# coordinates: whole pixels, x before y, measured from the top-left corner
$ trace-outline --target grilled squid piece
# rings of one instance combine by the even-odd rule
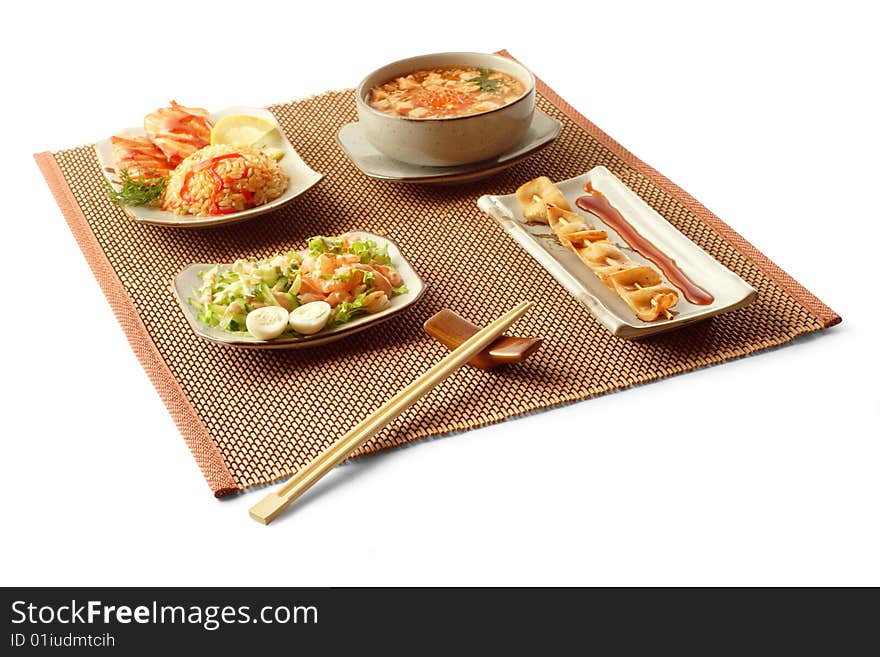
[[[132,179],[148,179],[165,177],[169,175],[171,168],[163,152],[145,137],[138,137],[127,135],[116,135],[111,138],[111,144],[113,161],[117,176],[125,169]]]
[[[609,240],[606,231],[595,228],[581,215],[573,211],[558,188],[546,177],[540,177],[526,183],[518,188],[516,196],[524,215],[528,221],[548,224],[561,244],[575,253],[587,267],[628,305],[639,319],[648,322],[663,318],[670,319],[673,315],[671,310],[679,301],[678,293],[664,282],[658,272],[651,267],[635,262],[616,244]]]
[[[207,110],[182,106],[172,100],[170,108],[161,108],[145,116],[144,127],[148,139],[162,152],[173,167],[193,153],[209,144],[212,125]]]
[[[547,206],[549,204],[570,213],[572,209],[560,191],[548,177],[542,176],[521,185],[516,192],[516,196],[526,220],[531,222],[548,223]]]

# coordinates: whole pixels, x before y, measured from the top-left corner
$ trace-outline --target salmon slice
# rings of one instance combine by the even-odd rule
[[[210,143],[210,135],[212,126],[207,109],[183,107],[172,100],[171,107],[158,109],[144,118],[144,128],[148,138],[166,157],[175,168],[182,160]]]
[[[111,137],[111,142],[113,161],[117,175],[123,170],[127,170],[129,175],[134,179],[140,178],[144,179],[168,176],[172,168],[162,151],[145,137],[138,137],[127,135],[118,135]]]

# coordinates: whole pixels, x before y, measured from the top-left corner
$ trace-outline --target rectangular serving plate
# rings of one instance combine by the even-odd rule
[[[225,116],[240,114],[256,116],[273,123],[276,127],[278,135],[275,145],[285,153],[279,164],[288,177],[288,185],[282,195],[268,203],[249,209],[225,215],[200,217],[189,215],[182,215],[152,207],[134,206],[123,206],[124,213],[139,223],[156,225],[195,228],[200,228],[235,223],[268,213],[287,204],[313,186],[322,179],[323,174],[315,171],[306,164],[287,138],[274,115],[266,109],[240,106],[233,106],[211,114],[211,120],[215,123]],[[96,143],[94,148],[101,167],[108,181],[118,188],[113,160],[111,140],[106,139]],[[135,136],[145,136],[143,127],[133,127],[115,134],[124,133]]]
[[[204,263],[197,263],[190,265],[176,275],[172,283],[172,291],[193,331],[202,338],[227,346],[250,349],[290,349],[310,347],[332,342],[372,327],[389,319],[417,302],[424,293],[425,284],[401,253],[399,247],[392,241],[372,233],[360,231],[351,231],[347,234],[363,239],[371,239],[380,245],[387,245],[392,264],[396,267],[408,289],[407,293],[393,297],[387,308],[375,314],[358,317],[345,324],[307,336],[286,335],[272,340],[263,340],[255,337],[246,332],[233,332],[204,324],[198,319],[199,310],[188,302],[194,292],[201,284],[200,273],[215,265]]]
[[[483,195],[477,202],[480,209],[495,220],[577,300],[585,307],[614,335],[626,338],[639,338],[678,328],[746,306],[758,296],[755,289],[692,242],[603,166],[597,166],[584,174],[555,184],[575,211],[587,216],[576,208],[575,200],[585,194],[584,185],[588,180],[623,187],[617,191],[625,199],[627,208],[617,208],[638,232],[676,262],[680,268],[690,279],[713,295],[716,299],[709,305],[691,304],[681,294],[673,318],[647,322],[638,319],[626,303],[607,286],[571,251],[562,246],[547,225],[525,222],[515,195]],[[608,232],[608,238],[620,246],[634,261],[658,268],[627,245],[614,230],[592,215],[588,216],[593,225]],[[670,282],[663,276],[665,284]]]

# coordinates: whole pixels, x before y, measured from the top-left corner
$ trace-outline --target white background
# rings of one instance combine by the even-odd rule
[[[2,174],[6,202],[2,212],[2,530],[0,583],[10,585],[423,585],[427,584],[692,585],[880,584],[878,397],[878,128],[876,23],[858,3],[734,3],[724,11],[709,3],[554,3],[364,2],[346,11],[327,3],[202,3],[199,9],[155,1],[106,5],[17,3],[5,10]],[[844,325],[775,351],[470,433],[422,443],[338,469],[269,528],[251,521],[246,511],[264,491],[217,502],[135,357],[31,158],[32,153],[94,142],[171,99],[200,106],[263,105],[355,85],[368,71],[391,60],[427,51],[508,49],[588,117],[641,158],[685,188],[844,317]]]

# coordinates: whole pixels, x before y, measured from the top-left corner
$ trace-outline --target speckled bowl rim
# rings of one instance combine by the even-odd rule
[[[536,95],[536,79],[533,73],[519,62],[496,54],[464,51],[445,52],[431,53],[404,58],[385,64],[373,70],[364,77],[356,88],[355,99],[357,105],[378,116],[403,121],[417,123],[442,123],[487,116],[502,110],[506,110]],[[513,64],[523,70],[528,75],[528,82],[527,87],[521,96],[509,103],[488,111],[461,116],[420,118],[414,118],[381,112],[372,107],[365,99],[364,93],[366,82],[382,69],[401,64],[410,60],[452,55],[487,57],[507,65]]]

